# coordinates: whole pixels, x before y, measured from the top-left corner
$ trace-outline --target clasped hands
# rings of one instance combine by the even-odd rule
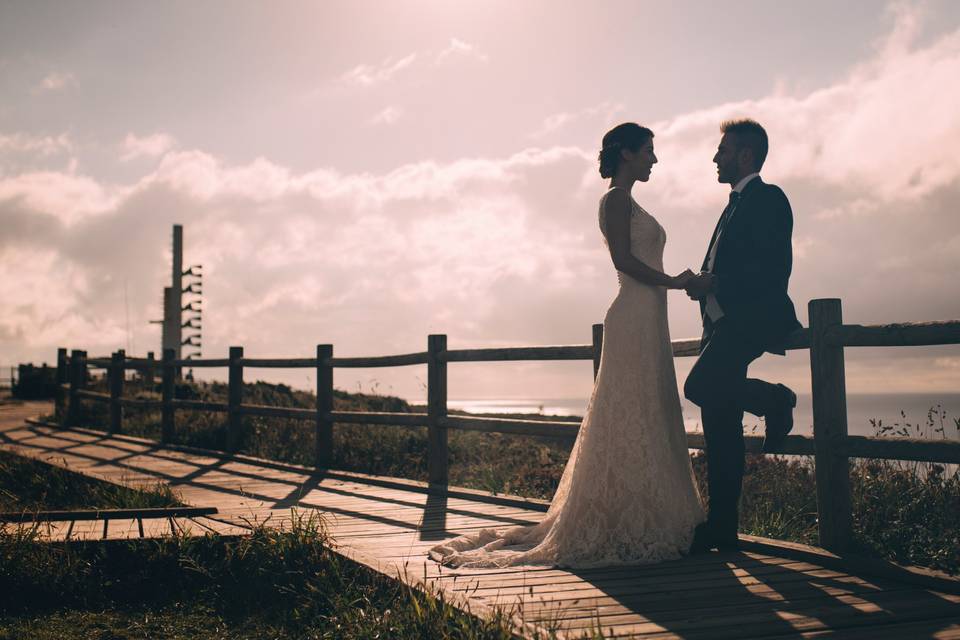
[[[696,274],[688,269],[676,277],[677,288],[683,288],[691,300],[698,300],[703,298],[715,289],[716,283],[716,276],[707,272],[703,272]]]

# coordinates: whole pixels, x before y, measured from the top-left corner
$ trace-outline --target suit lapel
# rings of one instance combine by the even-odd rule
[[[724,240],[730,237],[730,232],[736,218],[737,211],[744,207],[744,203],[763,181],[758,175],[745,185],[735,206],[731,211],[724,227],[722,237],[719,238],[720,244],[717,248],[717,254],[714,260],[714,269],[715,271],[720,260],[720,255],[724,245]],[[713,246],[718,240],[718,232],[720,228],[723,217],[722,215],[716,226],[707,251],[708,257]],[[709,258],[705,258],[704,264],[705,266]]]
[[[709,256],[715,242],[716,242],[717,236],[719,230],[724,216],[723,214],[719,217],[714,229],[703,261],[703,265],[700,270],[705,270],[709,261]]]

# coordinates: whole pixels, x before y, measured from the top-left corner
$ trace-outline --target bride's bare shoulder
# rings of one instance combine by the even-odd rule
[[[601,206],[604,211],[608,213],[629,213],[632,208],[632,203],[630,195],[628,191],[621,188],[614,187],[607,191],[601,199]]]

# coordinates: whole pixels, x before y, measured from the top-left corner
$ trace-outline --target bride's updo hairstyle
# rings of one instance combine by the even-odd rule
[[[633,151],[637,151],[649,140],[655,135],[650,129],[631,122],[618,125],[606,133],[602,140],[602,147],[599,153],[599,171],[602,178],[612,178],[616,173],[622,159],[621,150],[626,149]]]

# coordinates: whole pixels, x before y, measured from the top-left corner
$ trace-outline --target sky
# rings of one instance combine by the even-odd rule
[[[794,270],[789,290],[804,325],[811,298],[841,297],[847,323],[868,324],[960,319],[957,277],[960,259],[960,2],[917,2],[621,2],[400,0],[301,2],[0,2],[0,13],[0,365],[55,360],[57,347],[84,348],[91,354],[159,352],[162,287],[169,285],[171,226],[184,224],[186,263],[204,265],[203,356],[224,358],[229,345],[243,345],[249,357],[308,357],[319,343],[334,343],[335,355],[360,356],[423,351],[430,333],[445,333],[451,348],[587,343],[616,293],[616,277],[597,226],[597,203],[607,186],[597,172],[596,155],[603,132],[625,120],[652,127],[659,163],[632,195],[667,229],[666,270],[697,269],[727,195],[711,161],[724,119],[753,116],[768,129],[771,149],[762,176],[785,190],[794,210]],[[852,392],[955,392],[960,390],[960,347],[847,349],[847,389]],[[592,387],[589,362],[450,365],[450,398],[587,397]],[[425,367],[336,371],[337,387],[424,397]],[[795,351],[786,357],[764,356],[751,371],[809,391],[809,354]],[[698,308],[678,291],[668,296],[671,333],[675,339],[699,336]],[[310,388],[310,371],[248,373]],[[693,362],[675,360],[681,381]]]

